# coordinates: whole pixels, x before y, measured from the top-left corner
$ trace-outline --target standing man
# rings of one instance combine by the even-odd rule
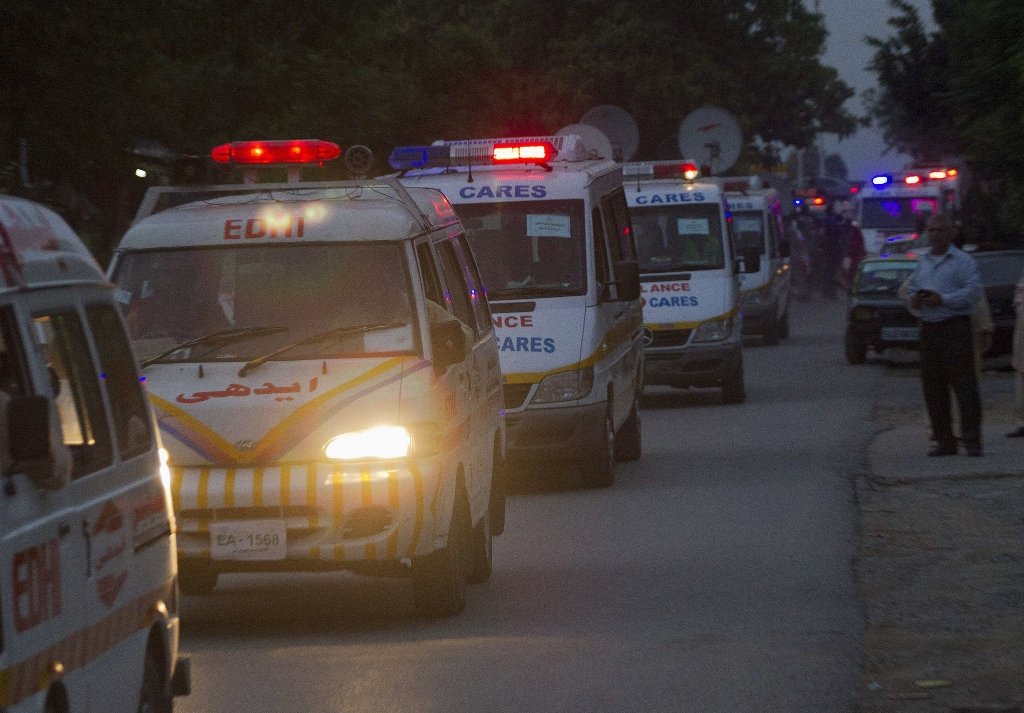
[[[944,456],[957,454],[957,440],[952,431],[951,392],[955,393],[960,415],[961,438],[968,456],[981,456],[981,403],[975,365],[973,328],[971,318],[981,294],[980,276],[975,262],[971,256],[952,244],[954,229],[948,216],[937,214],[929,217],[926,224],[929,252],[920,257],[907,285],[911,310],[919,312],[921,323],[920,346],[920,369],[923,392],[936,445],[928,452],[928,456]]]
[[[1013,304],[1016,314],[1012,345],[1012,365],[1015,375],[1015,391],[1014,414],[1017,423],[1017,427],[1005,435],[1011,438],[1019,438],[1024,437],[1024,273],[1016,284],[1013,300]]]

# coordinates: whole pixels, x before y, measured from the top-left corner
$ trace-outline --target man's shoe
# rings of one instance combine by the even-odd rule
[[[930,457],[936,457],[956,455],[957,449],[955,445],[949,446],[940,446],[942,445],[931,448],[926,454]]]
[[[983,455],[981,445],[970,445],[965,448],[967,455],[973,457],[979,457]]]
[[[1024,437],[1024,425],[1014,430],[1005,434],[1009,438],[1019,438]]]

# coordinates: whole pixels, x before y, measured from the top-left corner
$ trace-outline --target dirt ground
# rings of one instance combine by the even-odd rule
[[[882,483],[867,473],[859,477],[857,491],[861,513],[861,547],[857,564],[858,588],[866,622],[863,663],[858,684],[859,713],[997,713],[1024,713],[1024,476],[929,479],[905,484]],[[896,412],[878,416],[884,421],[902,418]]]

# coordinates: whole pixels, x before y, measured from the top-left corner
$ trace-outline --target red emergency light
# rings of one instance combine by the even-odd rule
[[[270,141],[241,141],[223,144],[212,149],[210,158],[219,163],[249,165],[291,164],[320,163],[338,158],[341,154],[341,149],[337,144],[320,140],[274,140]]]
[[[921,176],[915,174],[911,174],[904,178],[904,182],[908,185],[916,185],[922,182]]]
[[[557,151],[553,144],[546,142],[526,144],[494,144],[492,152],[492,158],[495,163],[508,162],[527,162],[546,163],[556,157]]]

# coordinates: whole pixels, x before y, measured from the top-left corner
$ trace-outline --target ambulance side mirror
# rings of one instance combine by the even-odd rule
[[[63,443],[56,444],[50,417],[50,399],[43,395],[13,396],[7,407],[8,434],[14,472],[24,472],[40,488],[55,490],[65,486],[71,477],[71,453]]]
[[[760,255],[757,250],[741,251],[740,258],[742,262],[741,273],[757,273],[760,269]]]
[[[455,318],[432,325],[430,330],[433,361],[435,373],[439,375],[444,374],[449,367],[464,360],[467,353],[467,339],[461,322]]]

